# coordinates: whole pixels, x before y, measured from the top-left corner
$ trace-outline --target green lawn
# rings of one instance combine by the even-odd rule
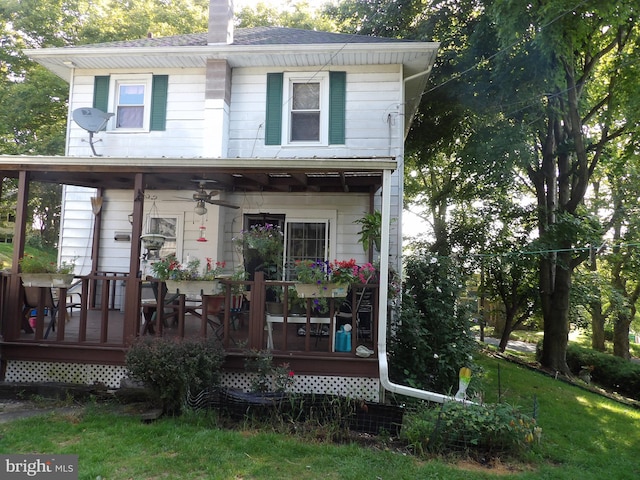
[[[498,398],[498,377],[503,401],[520,406],[525,413],[532,413],[535,405],[539,425],[543,428],[542,442],[529,456],[527,462],[514,464],[506,460],[492,469],[458,460],[434,459],[419,459],[388,447],[366,448],[356,444],[342,445],[326,444],[309,439],[240,427],[236,430],[221,428],[214,413],[189,413],[178,418],[163,418],[151,424],[142,423],[137,416],[127,416],[109,406],[89,405],[81,415],[56,415],[22,420],[0,425],[0,453],[50,453],[79,455],[79,479],[145,479],[149,478],[224,479],[377,479],[478,479],[501,478],[536,479],[640,479],[639,447],[640,443],[640,412],[563,382],[496,358],[481,358],[486,374],[484,383],[485,401],[492,402]]]
[[[12,264],[13,244],[9,243],[0,243],[0,269],[6,269],[10,268]],[[45,255],[49,257],[51,261],[55,263],[57,260],[57,253],[54,249],[48,250],[37,249],[32,247],[26,246],[25,249],[25,253],[29,255]]]

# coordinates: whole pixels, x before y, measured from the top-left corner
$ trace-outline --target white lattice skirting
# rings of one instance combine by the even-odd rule
[[[121,379],[127,377],[127,369],[123,366],[21,361],[8,361],[4,381],[9,382],[42,383],[47,382],[55,382],[91,385],[99,383],[105,385],[109,388],[119,388]],[[380,402],[380,383],[378,378],[296,375],[294,384],[291,390],[297,393],[329,394],[361,399],[373,402]],[[239,373],[223,373],[221,381],[223,387],[237,388],[248,392],[251,381],[251,374]]]

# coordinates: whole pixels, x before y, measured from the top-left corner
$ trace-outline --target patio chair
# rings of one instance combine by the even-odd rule
[[[207,306],[202,310],[206,311],[208,325],[212,328],[216,336],[220,341],[224,341],[224,321],[226,302],[226,296],[221,295],[207,297]],[[230,316],[231,327],[235,330],[237,329],[236,322],[241,317],[244,298],[242,294],[231,295]],[[236,343],[233,337],[229,336],[231,341],[235,346]]]
[[[79,309],[81,307],[82,291],[82,280],[79,279],[70,285],[67,290],[66,297],[66,307],[69,311],[69,315],[73,315],[73,309],[75,308]]]
[[[39,305],[40,301],[40,293],[41,287],[24,287],[24,297],[23,320],[27,322],[26,325],[28,325],[28,314],[33,310],[41,307],[45,308],[45,313],[51,317],[47,328],[44,337],[46,340],[51,330],[55,331],[55,324],[58,311],[58,303],[54,298],[51,288],[45,288],[45,297],[43,305]],[[28,331],[25,329],[29,333],[33,333]]]
[[[152,301],[142,301],[143,310],[143,314],[145,321],[142,334],[150,333],[155,334],[154,325],[158,317],[158,311],[161,310],[161,320],[164,326],[168,326],[168,320],[172,318],[174,324],[178,322],[178,312],[179,294],[175,293],[169,294],[165,282],[150,281],[154,297]],[[163,306],[159,310],[158,305],[159,292],[158,285],[162,285],[163,299]]]

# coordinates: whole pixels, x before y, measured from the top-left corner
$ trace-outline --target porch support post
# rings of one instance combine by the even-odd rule
[[[133,204],[133,219],[130,258],[129,275],[126,283],[125,296],[124,325],[123,330],[125,344],[130,344],[138,333],[140,321],[140,308],[141,286],[139,279],[141,248],[140,237],[142,233],[142,223],[144,204],[144,175],[141,173],[136,173],[134,181]]]
[[[91,273],[93,274],[97,273],[100,248],[100,234],[102,226],[102,212],[101,208],[99,212],[94,214],[95,219],[94,224],[93,238],[92,245],[92,252],[91,256],[92,260],[91,269]],[[97,191],[97,197],[102,199],[104,189],[100,187]]]
[[[19,172],[18,183],[16,218],[14,230],[11,275],[9,279],[6,301],[6,315],[3,321],[3,328],[5,336],[5,340],[13,340],[19,337],[22,322],[22,312],[23,300],[21,296],[21,281],[18,275],[19,271],[19,260],[24,255],[24,251],[26,234],[26,216],[29,193],[29,188],[30,174],[25,170]]]

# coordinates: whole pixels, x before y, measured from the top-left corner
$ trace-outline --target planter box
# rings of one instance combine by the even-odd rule
[[[74,278],[74,274],[64,274],[42,273],[21,273],[20,275],[23,285],[29,287],[44,287],[67,288],[73,283]]]
[[[188,296],[207,295],[216,295],[220,290],[220,286],[218,280],[206,281],[188,281],[166,280],[168,292],[173,293],[180,293]]]
[[[346,297],[347,293],[348,285],[343,284],[333,283],[322,285],[314,284],[296,283],[295,286],[299,298],[317,298],[322,297],[337,298]]]

